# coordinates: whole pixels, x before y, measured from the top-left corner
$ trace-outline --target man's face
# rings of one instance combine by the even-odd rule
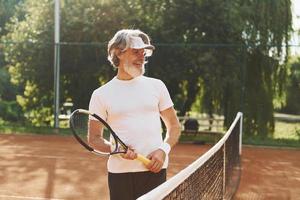
[[[144,53],[145,55],[144,49],[134,49],[130,48],[123,52],[121,58],[120,56],[120,61],[122,64],[124,68],[124,71],[134,78],[138,76],[143,75],[145,71],[144,66],[145,60]]]

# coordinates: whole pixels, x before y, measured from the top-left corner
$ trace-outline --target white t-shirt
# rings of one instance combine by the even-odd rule
[[[107,122],[117,134],[124,143],[134,148],[136,152],[145,156],[158,149],[163,142],[162,134],[162,130],[160,118],[160,111],[162,111],[173,106],[173,104],[168,91],[164,83],[160,80],[143,76],[140,76],[131,80],[120,80],[115,77],[110,81],[93,92],[89,106],[89,110],[106,120]],[[113,155],[109,157],[107,165],[109,172],[116,173],[147,171],[149,170],[139,161],[124,159],[119,155]],[[168,157],[167,155],[163,168],[167,168],[168,164]]]

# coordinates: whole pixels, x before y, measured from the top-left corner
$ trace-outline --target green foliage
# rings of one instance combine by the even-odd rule
[[[282,147],[292,147],[299,148],[299,140],[291,139],[281,139],[265,138],[265,137],[263,138],[259,136],[253,136],[249,137],[243,138],[243,144],[251,145],[264,146]]]
[[[50,96],[51,94],[51,86],[48,82],[52,82],[52,77],[48,74],[53,74],[52,69],[52,57],[53,51],[45,41],[51,41],[52,34],[51,25],[49,22],[50,15],[53,16],[51,12],[49,1],[27,1],[22,4],[20,4],[16,12],[15,16],[11,18],[11,23],[7,24],[8,33],[3,37],[3,41],[7,43],[14,42],[13,44],[7,45],[4,47],[5,53],[5,58],[8,64],[10,74],[12,83],[18,86],[20,90],[17,101],[21,106],[26,115],[25,115],[30,121],[35,122],[32,117],[27,116],[34,116],[31,114],[32,110],[38,111],[45,106],[49,108],[50,102],[52,103]],[[24,16],[23,13],[27,13]],[[41,43],[42,40],[45,43]]]
[[[0,67],[0,104],[2,100],[3,105],[9,102],[13,104],[16,102],[16,95],[18,91],[18,88],[10,83],[10,76],[6,68],[4,67]],[[0,111],[0,117],[4,115],[5,115],[4,110]],[[20,114],[19,112],[18,114]]]
[[[300,140],[300,127],[297,129],[295,129],[295,133],[298,138],[299,142]]]
[[[7,101],[14,100],[17,91],[17,87],[12,86],[10,82],[10,76],[5,66],[6,64],[4,60],[3,47],[0,42],[0,99],[7,100]],[[18,3],[22,2],[22,0],[0,0],[0,38],[7,33],[7,30],[5,30],[5,25],[14,14],[16,8],[15,8]]]
[[[21,115],[23,114],[21,108],[17,103],[16,101],[7,101],[1,100],[0,103],[0,117],[2,120],[9,121],[17,121],[22,120],[23,116]]]
[[[0,119],[0,133],[3,134],[17,134],[21,135],[28,134],[35,134],[44,135],[55,134],[59,133],[59,135],[70,135],[72,134],[70,129],[64,129],[60,128],[59,130],[49,127],[42,126],[42,127],[33,126],[28,124],[20,123],[9,123],[1,121],[1,117]]]
[[[14,86],[10,84],[9,79],[9,75],[5,68],[0,68],[0,118],[7,121],[14,121],[21,120],[23,119],[22,114],[23,114],[21,108],[17,103],[15,100],[16,90]]]
[[[276,121],[275,125],[275,129],[274,133],[273,138],[278,139],[289,139],[300,140],[300,134],[299,136],[300,128],[300,122],[292,122]]]
[[[274,109],[273,100],[277,95],[281,95],[287,78],[287,69],[285,64],[279,64],[280,63],[285,63],[288,55],[288,48],[284,49],[282,44],[287,44],[290,37],[289,36],[291,29],[291,1],[275,1],[269,0],[267,1],[256,1],[254,2],[246,1],[242,4],[243,10],[242,14],[245,20],[244,27],[244,40],[248,46],[247,51],[245,75],[245,99],[244,97],[245,129],[252,135],[259,135],[262,137],[267,137],[274,132],[274,124],[273,111]]]
[[[5,25],[13,15],[15,10],[15,6],[24,0],[0,0],[0,36],[4,35],[6,34]]]
[[[115,73],[113,69],[106,60],[106,43],[118,29],[125,28],[138,28],[148,33],[153,39],[156,49],[147,67],[147,75],[162,79],[167,85],[180,115],[184,115],[197,101],[199,110],[212,115],[213,113],[224,114],[226,127],[230,125],[237,111],[243,111],[247,132],[255,135],[259,134],[265,137],[274,130],[273,109],[273,98],[283,90],[287,72],[284,65],[278,63],[285,63],[284,56],[289,54],[280,46],[288,41],[291,28],[291,19],[290,0],[243,1],[239,0],[220,1],[216,0],[133,0],[124,1],[114,0],[109,1],[89,0],[63,0],[61,11],[61,39],[64,43],[60,46],[61,56],[61,103],[70,98],[76,107],[87,108],[89,99],[93,90],[113,77]],[[7,34],[3,41],[14,41],[14,44],[5,46],[5,55],[13,83],[17,84],[22,89],[16,101],[21,105],[26,117],[36,124],[40,125],[52,123],[53,87],[53,54],[54,50],[53,41],[53,0],[26,0],[18,8],[16,13],[7,26]],[[82,43],[97,42],[92,45],[86,45]]]
[[[170,90],[178,110],[180,111],[180,115],[183,115],[190,110],[197,97],[202,97],[200,111],[211,113],[221,113],[223,109],[222,100],[222,94],[230,88],[229,83],[236,80],[231,78],[230,70],[236,71],[238,58],[238,53],[227,46],[223,48],[219,46],[207,45],[202,46],[198,44],[225,43],[232,43],[236,38],[228,35],[235,31],[228,20],[231,16],[230,7],[226,2],[214,1],[165,1],[166,5],[163,14],[163,23],[153,36],[159,41],[163,41],[174,45],[165,45],[159,46],[157,53],[151,62],[151,75],[162,77],[167,84]],[[178,44],[186,44],[186,46],[175,45]]]
[[[299,135],[300,129],[300,123],[298,122],[297,122],[276,121],[275,124],[275,128],[274,133],[272,136],[270,135],[266,137],[262,135],[258,135],[248,134],[250,133],[243,134],[243,143],[246,144],[256,145],[267,146],[288,147],[295,147],[299,148],[300,146],[300,133]]]
[[[284,107],[283,105],[282,111],[286,113],[293,114],[300,114],[300,58],[297,58],[297,60],[294,60],[289,63],[289,66],[290,72],[288,76],[288,80],[286,94],[286,103]]]
[[[175,104],[182,115],[191,108],[197,97],[201,97],[200,106],[201,110],[209,114],[222,112],[225,116],[225,125],[229,126],[238,110],[245,112],[245,128],[254,135],[260,134],[264,137],[272,133],[274,129],[273,108],[273,99],[277,91],[280,96],[286,77],[286,66],[278,63],[284,61],[282,43],[287,43],[291,26],[291,18],[290,1],[232,1],[171,1],[166,1],[166,9],[162,16],[163,23],[160,30],[153,36],[160,41],[171,43],[187,43],[186,47],[178,50],[175,46],[163,46],[151,63],[158,68],[151,68],[151,74],[158,77],[164,77],[173,97]],[[204,44],[224,44],[224,46],[190,46],[195,43]],[[289,55],[287,50],[284,55]]]

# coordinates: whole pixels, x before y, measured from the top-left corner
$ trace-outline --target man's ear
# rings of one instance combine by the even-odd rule
[[[122,53],[120,49],[116,49],[115,51],[115,55],[117,56],[117,58],[121,59],[120,58],[122,55]]]

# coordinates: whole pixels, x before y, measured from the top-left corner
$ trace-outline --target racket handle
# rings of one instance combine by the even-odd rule
[[[147,158],[139,154],[138,154],[136,159],[143,163],[144,165],[148,165],[151,161]]]

